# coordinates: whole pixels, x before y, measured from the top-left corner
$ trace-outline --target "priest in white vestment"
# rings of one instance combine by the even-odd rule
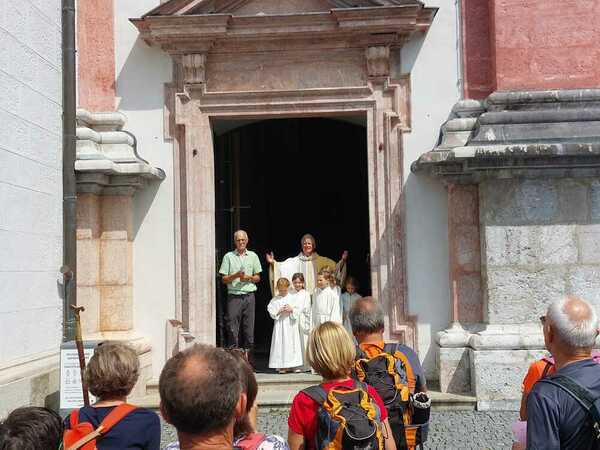
[[[303,358],[301,340],[299,328],[300,309],[296,303],[294,296],[288,293],[290,283],[288,279],[280,278],[277,283],[278,295],[273,298],[268,304],[267,309],[274,322],[269,362],[269,367],[278,369],[280,373],[284,373],[289,369],[298,367],[303,365]]]
[[[307,234],[302,237],[301,242],[302,251],[297,256],[289,258],[282,262],[276,262],[273,253],[266,254],[266,259],[269,264],[270,268],[269,272],[272,292],[274,293],[274,281],[282,277],[289,280],[294,274],[299,272],[303,274],[305,279],[305,288],[311,296],[315,291],[317,275],[322,268],[329,266],[332,270],[337,282],[338,286],[343,286],[346,275],[346,261],[348,256],[348,252],[344,251],[339,262],[335,263],[332,259],[317,254],[315,238],[311,234]]]

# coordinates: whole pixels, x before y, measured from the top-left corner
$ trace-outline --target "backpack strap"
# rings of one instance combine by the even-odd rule
[[[113,427],[118,423],[126,416],[138,408],[135,406],[130,404],[124,403],[114,408],[105,418],[101,423],[97,429],[101,429],[101,434],[105,434]]]
[[[402,352],[400,343],[389,343],[384,345],[383,351],[401,360],[404,365],[406,372],[408,387],[411,393],[414,394],[416,387],[416,379],[413,368],[409,361],[407,356]]]
[[[312,399],[319,404],[323,404],[327,398],[327,393],[324,388],[320,385],[313,385],[301,391]]]
[[[541,359],[545,362],[545,366],[542,372],[541,378],[543,378],[547,377],[549,371],[552,366],[554,365],[553,362],[546,359]]]
[[[595,396],[586,388],[570,377],[562,374],[558,374],[551,377],[539,380],[538,382],[542,382],[554,385],[566,392],[580,404],[588,413],[591,417],[593,422],[593,427],[596,435],[595,438],[600,441],[600,396]]]
[[[70,428],[73,428],[78,425],[79,421],[79,409],[75,409],[70,413],[69,420]]]
[[[83,437],[65,450],[75,450],[79,449],[89,442],[100,437],[107,432],[127,415],[137,408],[136,406],[124,403],[116,407],[111,411],[94,431]],[[78,423],[78,410],[74,410],[71,414],[70,419],[71,428]],[[73,423],[74,412],[77,412],[75,423]]]

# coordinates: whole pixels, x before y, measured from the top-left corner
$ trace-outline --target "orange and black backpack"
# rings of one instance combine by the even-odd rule
[[[381,421],[381,413],[377,405],[368,392],[366,384],[355,380],[352,387],[343,386],[334,386],[328,392],[320,385],[312,386],[302,391],[320,405],[317,414],[317,429],[315,439],[315,449],[320,450],[342,450],[346,449],[361,450],[384,450],[383,433],[383,425]]]
[[[129,404],[121,404],[113,409],[104,419],[96,429],[88,422],[79,422],[79,409],[73,410],[69,417],[70,429],[65,430],[63,438],[63,446],[64,450],[97,450],[96,441],[102,438],[113,427],[137,407]]]
[[[416,378],[412,367],[407,357],[401,350],[400,344],[393,343],[384,345],[383,351],[376,355],[370,357],[358,346],[355,364],[355,377],[359,380],[368,384],[376,390],[382,399],[388,411],[388,420],[393,433],[398,450],[412,449],[426,441],[428,426],[430,401],[414,401],[414,396],[416,384]],[[426,417],[423,422],[422,411],[418,411],[421,420],[415,422],[415,407],[426,407]],[[422,396],[427,397],[423,392]]]

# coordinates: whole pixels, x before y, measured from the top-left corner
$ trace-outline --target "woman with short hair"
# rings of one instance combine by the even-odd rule
[[[123,409],[127,399],[139,377],[139,361],[136,351],[126,344],[117,342],[108,342],[99,344],[86,367],[84,377],[91,393],[98,398],[93,405],[83,407],[65,419],[65,430],[71,429],[74,420],[80,423],[89,422],[96,430],[112,411],[119,407]],[[129,412],[113,426],[108,432],[97,439],[97,450],[103,450],[130,449],[159,450],[161,426],[157,414],[147,409],[131,407]]]
[[[350,336],[341,324],[333,322],[324,322],[312,331],[308,343],[307,358],[310,365],[323,379],[319,386],[328,394],[333,388],[352,389],[356,387],[356,381],[351,378],[351,372],[354,365],[356,350],[353,342]],[[315,450],[317,427],[317,413],[321,405],[305,392],[301,391],[294,398],[288,419],[288,442],[291,450]],[[378,408],[381,422],[383,426],[382,433],[386,450],[397,450],[387,419],[387,411],[381,398],[372,386],[366,386],[367,393]]]

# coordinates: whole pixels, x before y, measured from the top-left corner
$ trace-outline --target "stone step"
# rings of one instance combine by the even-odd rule
[[[300,390],[320,382],[320,377],[309,373],[293,374],[277,374],[257,373],[256,377],[259,384],[259,391],[257,399],[258,406],[262,408],[285,408],[290,407],[294,397]],[[475,397],[468,394],[460,394],[442,393],[434,387],[428,392],[432,399],[432,411],[471,411],[476,410],[477,401]],[[157,409],[159,404],[158,383],[156,379],[147,384],[146,396],[129,400],[134,404],[153,409]]]

